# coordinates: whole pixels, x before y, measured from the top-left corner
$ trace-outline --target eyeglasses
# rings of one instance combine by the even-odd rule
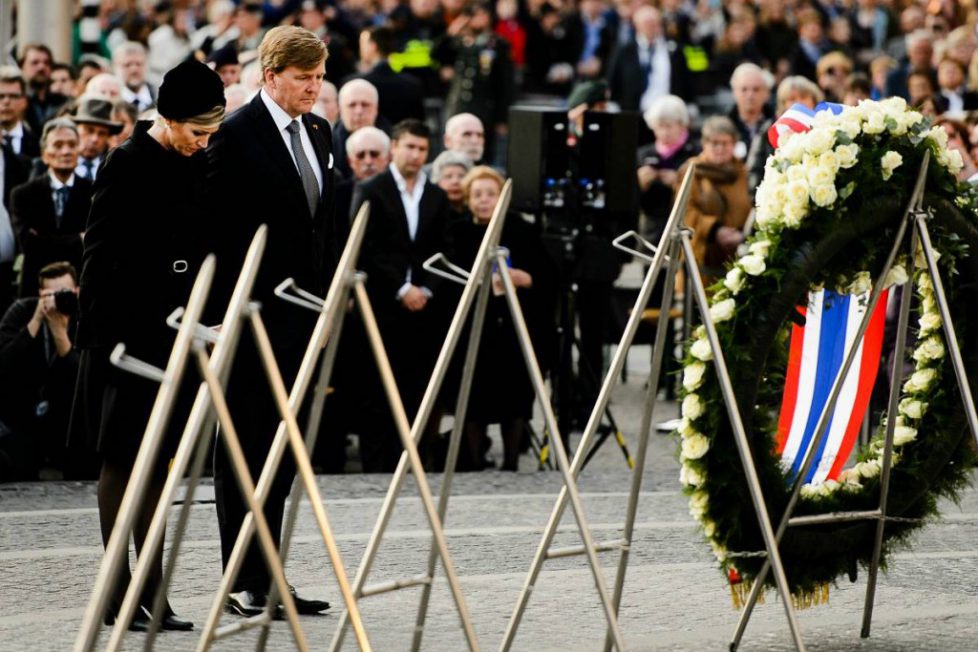
[[[354,155],[356,159],[361,160],[367,157],[375,158],[379,158],[382,153],[378,150],[364,150],[355,153]]]
[[[22,98],[23,94],[8,93],[6,94],[0,93],[0,101],[7,100],[14,100]]]

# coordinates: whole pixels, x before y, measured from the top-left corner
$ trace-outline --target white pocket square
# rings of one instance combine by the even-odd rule
[[[332,169],[334,164],[334,160],[331,152],[329,155],[328,165],[328,169]]]

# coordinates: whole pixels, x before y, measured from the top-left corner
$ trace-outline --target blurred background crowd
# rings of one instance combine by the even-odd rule
[[[0,131],[2,135],[0,237],[0,480],[89,476],[94,462],[63,447],[78,360],[72,346],[78,275],[92,185],[108,152],[131,135],[136,120],[152,117],[162,74],[190,56],[209,63],[224,81],[228,113],[252,100],[262,82],[256,51],[266,29],[288,23],[310,29],[327,44],[326,79],[314,111],[331,123],[337,175],[337,213],[342,224],[355,206],[358,185],[387,168],[392,159],[391,131],[405,120],[418,120],[430,131],[409,132],[430,142],[425,175],[443,190],[453,213],[477,224],[492,212],[471,188],[500,187],[520,143],[511,142],[511,108],[532,106],[567,112],[571,148],[581,111],[635,112],[635,151],[618,152],[634,175],[637,196],[632,209],[616,215],[615,230],[634,224],[647,239],[658,238],[689,159],[698,162],[687,222],[695,231],[694,248],[706,274],[719,270],[741,243],[770,147],[766,134],[775,117],[794,104],[845,103],[900,95],[948,131],[950,146],[962,152],[962,181],[978,173],[978,9],[975,0],[207,0],[21,0],[0,2]],[[502,424],[508,469],[524,447],[522,409],[473,424],[468,468],[491,466],[484,456],[485,422]],[[615,337],[613,325],[580,323],[581,354],[600,376],[601,359],[591,351]],[[616,311],[612,304],[586,298],[610,288],[623,262],[617,259],[595,287],[579,282],[580,301],[595,312]],[[514,235],[537,279],[551,278],[531,232]],[[43,22],[58,11],[64,34],[45,36]],[[447,219],[446,242],[473,237]],[[560,281],[533,285],[534,292],[559,292]],[[594,387],[574,399],[589,408]],[[519,356],[508,339],[500,350]],[[482,174],[462,180],[475,164]],[[496,369],[504,380],[519,371]]]

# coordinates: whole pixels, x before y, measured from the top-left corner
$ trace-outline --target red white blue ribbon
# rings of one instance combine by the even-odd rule
[[[877,375],[882,345],[888,291],[883,292],[861,342],[856,341],[855,336],[866,310],[867,296],[842,295],[828,290],[810,293],[808,305],[797,307],[798,312],[805,316],[805,326],[792,326],[788,366],[777,434],[777,452],[781,457],[782,465],[793,479],[800,473],[806,451],[812,446],[818,420],[828,400],[832,385],[852,347],[858,347],[855,359],[843,383],[842,389],[828,425],[828,434],[816,455],[816,459],[804,481],[815,484],[837,479],[857,440]]]

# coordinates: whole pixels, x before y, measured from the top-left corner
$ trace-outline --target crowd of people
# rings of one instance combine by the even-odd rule
[[[184,302],[205,254],[217,253],[218,274],[204,320],[217,324],[255,229],[267,222],[269,239],[254,290],[284,382],[292,385],[315,318],[274,298],[273,289],[286,277],[318,296],[325,294],[357,209],[366,201],[372,209],[359,261],[409,420],[417,411],[459,294],[422,265],[439,251],[463,267],[470,265],[505,184],[507,160],[528,144],[508,141],[510,108],[519,103],[567,110],[568,149],[576,148],[586,111],[636,111],[637,151],[615,152],[634,173],[638,192],[631,215],[651,241],[659,238],[676,189],[696,162],[687,220],[704,275],[718,275],[745,238],[754,193],[772,149],[766,134],[774,119],[790,106],[902,96],[944,128],[965,162],[962,181],[978,173],[978,11],[972,2],[900,0],[381,0],[191,0],[151,3],[118,0],[77,16],[71,61],[57,61],[44,43],[20,43],[0,74],[0,480],[97,477],[102,536],[108,540],[156,392],[155,384],[115,369],[108,356],[119,341],[138,359],[163,367],[173,338],[165,317]],[[465,470],[490,469],[488,426],[498,423],[503,446],[502,470],[518,470],[534,396],[504,298],[494,293],[489,301],[458,467]],[[402,450],[361,322],[352,311],[340,351],[317,461],[322,470],[342,471],[348,434],[359,435],[360,464],[364,471],[392,472]],[[541,242],[538,216],[513,213],[502,234],[511,276],[526,312],[537,357],[545,369],[553,365],[559,269]],[[243,336],[228,386],[228,401],[250,472],[257,478],[280,417],[266,387],[258,341]],[[247,509],[226,450],[228,432],[217,436],[213,465],[223,561],[227,564]],[[582,358],[599,368],[602,315],[620,262],[611,261],[610,280],[580,282]],[[198,378],[188,373],[143,510],[133,532],[139,551]],[[250,617],[263,609],[270,577],[256,547],[248,551],[227,608]],[[457,359],[420,444],[426,463],[440,469],[446,452],[439,421],[454,406],[461,360]],[[266,504],[265,515],[276,542],[295,466],[287,455]],[[329,603],[293,596],[300,613],[320,613]],[[193,627],[166,608],[162,629]],[[158,558],[142,604],[148,606],[161,577]],[[129,627],[146,629],[148,614],[142,609]]]
[[[20,43],[0,73],[3,186],[0,224],[0,359],[0,479],[90,476],[98,470],[97,456],[66,453],[63,443],[76,390],[71,378],[78,365],[77,305],[67,294],[85,296],[83,262],[100,241],[90,233],[104,164],[125,142],[145,140],[138,126],[160,118],[160,86],[165,74],[183,61],[203,61],[221,80],[226,115],[255,115],[270,85],[259,46],[272,27],[291,24],[311,32],[326,49],[325,75],[297,108],[324,121],[281,136],[283,148],[272,160],[301,172],[295,180],[281,179],[281,195],[300,188],[323,232],[290,243],[271,240],[271,257],[307,259],[304,287],[321,292],[360,202],[370,200],[374,212],[362,259],[408,413],[415,411],[457,295],[420,267],[427,256],[442,250],[464,261],[480,221],[472,189],[506,178],[506,155],[520,144],[507,142],[509,109],[516,104],[564,107],[577,118],[583,109],[639,112],[639,151],[619,154],[634,159],[639,196],[634,211],[647,238],[657,239],[690,159],[698,162],[687,220],[696,232],[694,248],[706,273],[716,273],[737,249],[771,147],[765,134],[777,115],[796,102],[812,107],[823,100],[847,104],[899,94],[944,127],[965,161],[962,180],[978,173],[978,13],[971,2],[896,0],[496,0],[422,0],[371,2],[360,0],[185,0],[170,2],[101,2],[96,16],[77,14],[71,60],[57,61],[44,43]],[[384,406],[369,405],[381,392],[355,357],[366,351],[362,334],[354,327],[337,373],[332,429],[317,460],[322,468],[341,471],[346,433],[358,434],[364,470],[390,470],[398,457],[399,443]],[[200,220],[221,223],[214,215],[279,214],[285,209],[273,192],[258,202],[249,190],[269,181],[252,168],[215,165],[220,160],[248,161],[262,141],[258,134],[242,133],[233,139],[215,138],[201,173],[210,206]],[[500,422],[506,447],[502,467],[511,468],[526,443],[524,407],[473,411],[461,467],[485,468],[485,425]],[[520,291],[537,293],[536,306],[553,307],[554,271],[525,216],[512,217]],[[173,278],[191,278],[201,252],[176,246],[160,263]],[[124,337],[121,325],[141,303],[135,299],[98,332],[98,342]],[[151,197],[134,192],[124,204],[135,220],[155,211]],[[509,366],[477,379],[477,387],[493,375],[522,378],[517,351],[506,345]],[[302,318],[268,302],[269,320],[301,325]],[[157,274],[146,255],[126,249],[142,266],[136,276]],[[437,459],[439,434],[432,419],[429,459]],[[259,294],[278,280],[277,269],[261,276]],[[296,335],[284,357],[297,360],[303,338]],[[328,202],[312,210],[318,188],[328,187]],[[542,335],[539,354],[544,365],[553,358]],[[232,230],[238,245],[251,235],[239,225]],[[298,94],[308,79],[287,79]],[[126,294],[145,295],[132,278]],[[487,370],[502,356],[479,358]],[[234,123],[225,119],[219,133],[233,133]],[[506,311],[489,312],[498,327]],[[286,119],[267,106],[275,125]],[[165,300],[179,306],[181,289]]]

